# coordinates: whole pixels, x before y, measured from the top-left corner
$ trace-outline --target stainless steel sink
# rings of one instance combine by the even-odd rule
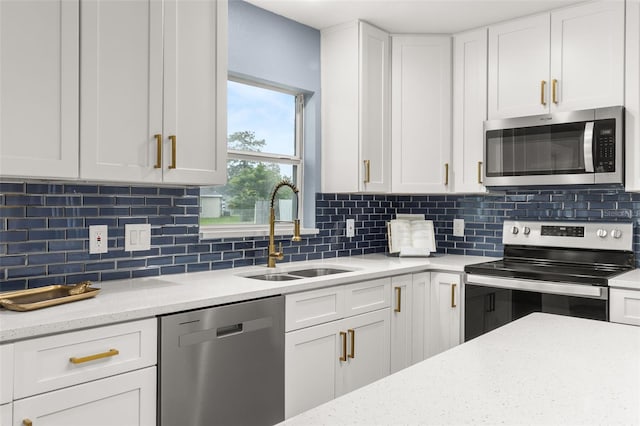
[[[304,269],[292,271],[288,271],[288,274],[306,278],[337,274],[342,273],[350,272],[352,271],[341,269],[323,267],[314,268]]]
[[[274,273],[272,274],[263,274],[246,277],[249,278],[268,281],[288,281],[292,280],[301,279],[301,276],[294,276],[283,273]]]

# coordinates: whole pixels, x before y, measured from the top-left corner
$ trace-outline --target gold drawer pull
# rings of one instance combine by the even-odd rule
[[[24,426],[32,426],[33,424],[31,420],[29,419],[23,419],[22,423],[23,425]]]
[[[348,333],[349,333],[351,337],[350,341],[351,345],[351,348],[348,358],[355,358],[355,331],[352,329],[348,329]]]
[[[452,283],[451,286],[451,307],[454,308],[456,307],[455,299],[455,295],[456,283]]]
[[[176,165],[177,161],[176,155],[177,146],[176,148],[177,142],[177,137],[174,135],[170,135],[169,138],[171,142],[172,156],[171,166],[170,164],[168,168],[171,169],[176,169]]]
[[[115,349],[111,349],[106,352],[101,353],[79,358],[73,357],[70,358],[69,361],[74,364],[79,364],[88,362],[93,361],[99,359],[115,356],[119,354],[119,351]]]
[[[394,310],[394,312],[398,312],[397,313],[401,312],[401,287],[395,287],[396,295],[396,306]]]
[[[160,134],[155,134],[154,136],[156,140],[157,148],[157,156],[156,163],[153,168],[161,168],[162,166],[162,135]]]
[[[347,361],[347,335],[346,333],[341,331],[340,335],[342,339],[342,354],[339,358],[339,360],[344,362]]]

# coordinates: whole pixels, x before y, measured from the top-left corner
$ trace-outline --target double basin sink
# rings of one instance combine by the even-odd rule
[[[287,281],[305,278],[310,278],[329,275],[351,272],[351,270],[342,269],[327,267],[313,267],[315,268],[310,268],[287,271],[283,272],[269,273],[247,276],[249,278],[267,281]]]

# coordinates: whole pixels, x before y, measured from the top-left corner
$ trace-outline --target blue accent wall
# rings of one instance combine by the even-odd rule
[[[71,284],[84,280],[103,281],[266,264],[267,242],[266,237],[200,240],[198,221],[199,208],[198,189],[181,187],[154,187],[6,182],[0,184],[0,291],[66,283]],[[386,223],[398,213],[419,213],[434,221],[438,253],[502,256],[502,224],[505,219],[603,221],[634,222],[634,251],[640,260],[640,194],[632,194],[616,189],[593,189],[589,190],[539,190],[480,195],[423,195],[315,194],[318,235],[306,237],[299,243],[291,243],[288,238],[282,239],[286,256],[283,262],[322,259],[387,251]],[[124,226],[128,223],[150,223],[152,230],[151,250],[140,252],[124,252]],[[108,253],[89,255],[88,250],[88,225],[103,224],[109,226]],[[465,218],[465,237],[453,237],[453,218]],[[346,218],[356,219],[356,236],[351,239],[343,236]]]

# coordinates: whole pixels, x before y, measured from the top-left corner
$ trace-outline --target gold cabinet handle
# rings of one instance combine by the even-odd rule
[[[396,297],[396,306],[394,310],[394,312],[398,312],[397,313],[401,312],[401,287],[395,287]]]
[[[454,308],[456,307],[455,298],[455,290],[457,285],[456,283],[452,283],[451,286],[451,307]]]
[[[545,95],[546,81],[542,79],[541,84],[540,101],[543,106],[546,106]]]
[[[370,160],[364,160],[365,172],[364,184],[365,183],[370,183]]]
[[[32,426],[33,424],[31,420],[27,418],[28,419],[23,419],[22,424],[24,426]]]
[[[342,339],[342,354],[339,358],[339,360],[344,362],[347,361],[347,333],[340,331],[340,335]]]
[[[557,89],[558,81],[557,79],[553,79],[552,82],[552,101],[554,104],[558,104],[557,95]]]
[[[478,184],[483,184],[482,179],[482,167],[483,163],[482,161],[478,161],[477,170],[477,178]]]
[[[448,185],[449,183],[449,163],[445,163],[445,180],[444,185]]]
[[[162,134],[155,134],[154,136],[156,140],[157,150],[157,156],[156,163],[153,168],[161,168],[162,166]]]
[[[119,354],[119,351],[116,349],[111,349],[106,352],[101,353],[79,358],[73,357],[70,358],[69,361],[74,364],[79,364],[88,362],[99,359],[115,356]]]
[[[177,139],[175,135],[170,135],[169,138],[171,142],[172,158],[171,164],[167,167],[170,169],[176,169],[177,156],[176,151]]]
[[[352,329],[348,329],[348,333],[350,334],[350,340],[351,348],[349,353],[348,358],[355,358],[355,331]]]

